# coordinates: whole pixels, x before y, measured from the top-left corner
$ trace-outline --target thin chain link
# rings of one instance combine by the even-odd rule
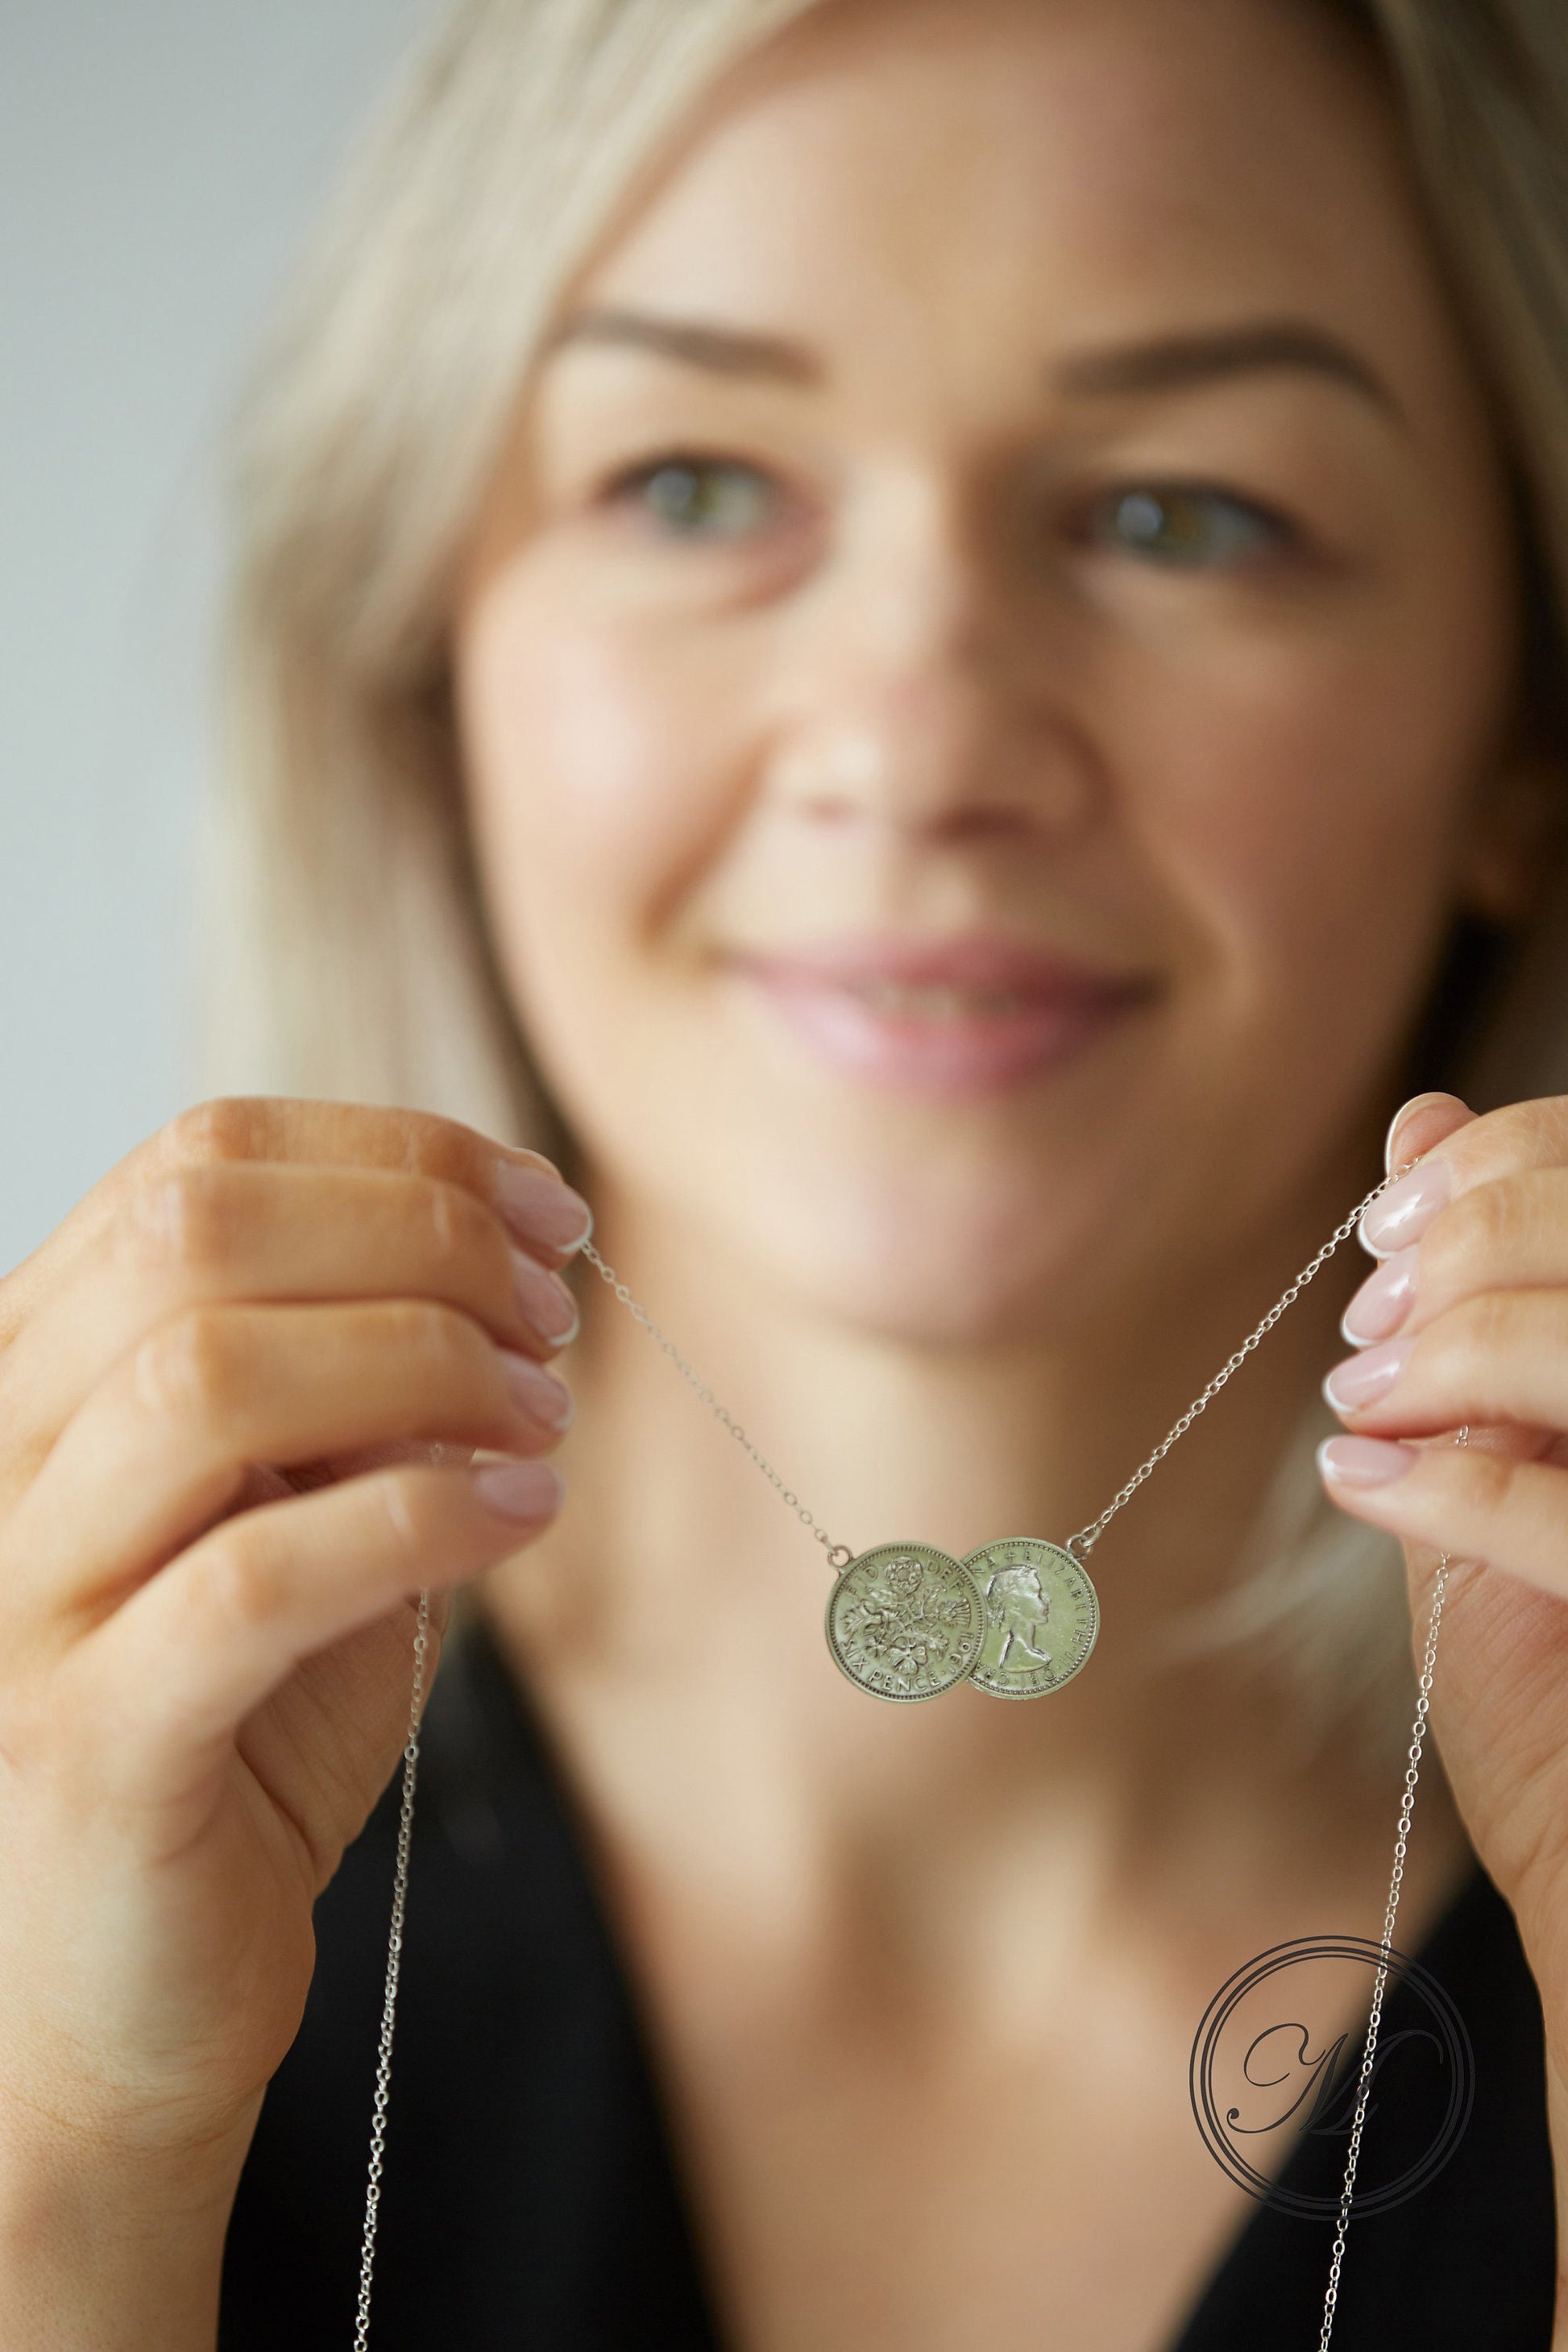
[[[426,1588],[419,1593],[415,1642],[413,1684],[403,1764],[402,1797],[395,1852],[395,1882],[387,1955],[360,2267],[354,2352],[366,2352],[369,2336],[372,2278],[379,2211],[395,2021],[409,1877],[409,1859],[428,1644],[429,1593]]]
[[[578,1254],[589,1261],[636,1319],[644,1327],[723,1426],[766,1476],[795,1516],[803,1522],[826,1551],[830,1562],[837,1569],[847,1564],[854,1556],[849,1547],[835,1541],[785,1483],[673,1343],[641,1306],[591,1243],[583,1244]]]
[[[1384,1958],[1376,1973],[1332,2251],[1318,2352],[1329,2352],[1345,2251],[1354,2185],[1381,2021],[1394,1931],[1402,1889],[1407,1843],[1425,1741],[1440,1625],[1450,1563],[1445,1552],[1436,1573],[1427,1634],[1395,1841],[1381,1946]],[[1457,1437],[1461,1445],[1468,1444],[1468,1428]]]
[[[1394,1179],[1386,1175],[1341,1224],[1184,1413],[1093,1522],[1068,1538],[1064,1548],[1079,1559],[1087,1558],[1105,1528],[1204,1412],[1359,1223],[1365,1212]]]

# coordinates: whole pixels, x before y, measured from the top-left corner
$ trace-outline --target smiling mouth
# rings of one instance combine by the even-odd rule
[[[879,1014],[912,1023],[950,1024],[963,1020],[1007,1019],[1027,1012],[1031,1000],[1017,990],[909,984],[885,979],[867,978],[859,981],[845,980],[836,983]]]
[[[1013,942],[972,939],[915,946],[854,942],[798,952],[738,954],[727,960],[731,970],[815,1056],[861,1080],[901,1090],[946,1097],[993,1094],[1038,1078],[1075,1058],[1155,998],[1158,984],[1149,974],[1110,974]]]

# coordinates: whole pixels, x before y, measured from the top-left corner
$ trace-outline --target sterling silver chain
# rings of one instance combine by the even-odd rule
[[[1394,1180],[1385,1176],[1335,1231],[1094,1520],[1068,1538],[1063,1548],[1081,1561],[1086,1559],[1108,1526],[1219,1393],[1356,1227],[1366,1210]],[[826,1550],[830,1563],[839,1570],[856,1557],[849,1546],[835,1542],[769,1462],[590,1242],[579,1251],[672,1361],[702,1401]]]
[[[635,1318],[643,1326],[710,1410],[779,1493],[784,1501],[826,1549],[829,1561],[837,1570],[855,1557],[848,1547],[835,1542],[784,1480],[676,1347],[589,1241],[582,1244],[577,1255],[590,1262]]]
[[[1386,1175],[1340,1225],[1159,1443],[1095,1520],[1068,1538],[1064,1548],[1079,1559],[1086,1558],[1110,1523],[1213,1401],[1354,1230],[1366,1211],[1394,1180]]]
[[[1424,1749],[1439,1633],[1450,1566],[1449,1555],[1442,1553],[1435,1576],[1426,1645],[1398,1820],[1384,1921],[1380,1945],[1384,1957],[1376,1970],[1331,2255],[1318,2352],[1329,2352],[1378,2038],[1415,1799]],[[1469,1433],[1468,1425],[1457,1433],[1457,1444],[1468,1446]]]
[[[409,1877],[410,1847],[428,1649],[430,1591],[422,1588],[418,1596],[414,1650],[413,1685],[403,1763],[401,1803],[395,1849],[395,1882],[374,2092],[373,2126],[363,2232],[353,2352],[366,2352],[369,2335],[372,2279],[379,2211],[395,2012]]]
[[[428,1654],[429,1591],[418,1594],[411,1700],[405,1747],[393,1895],[363,2231],[353,2352],[368,2352],[373,2273],[380,2208],[395,2014],[408,1888],[412,1826]],[[1449,1560],[1445,1553],[1437,1570],[1397,1829],[1381,1948],[1386,1957],[1376,1971],[1318,2350],[1328,2352],[1336,2307],[1415,1798],[1423,1751]],[[1080,1559],[1086,1558],[1105,1529],[1353,1231],[1365,1211],[1394,1179],[1386,1176],[1341,1224],[1096,1518],[1068,1539],[1064,1548]],[[644,1328],[823,1548],[837,1570],[855,1558],[849,1548],[832,1539],[590,1242],[580,1251]],[[1468,1444],[1468,1429],[1458,1432],[1458,1444]]]

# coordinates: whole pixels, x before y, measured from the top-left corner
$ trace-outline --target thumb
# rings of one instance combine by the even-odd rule
[[[1445,1092],[1427,1092],[1410,1098],[1396,1113],[1389,1128],[1385,1143],[1385,1171],[1391,1177],[1402,1174],[1433,1149],[1479,1116],[1458,1097]]]

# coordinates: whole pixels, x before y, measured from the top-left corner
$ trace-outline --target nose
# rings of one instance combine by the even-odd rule
[[[831,583],[820,583],[800,627],[790,681],[772,738],[764,789],[775,810],[817,824],[866,823],[931,840],[1060,843],[1092,826],[1104,797],[1100,757],[1066,687],[1063,640],[1054,639],[1050,610],[1041,596],[963,541],[955,520],[933,500],[910,498],[843,559]]]

